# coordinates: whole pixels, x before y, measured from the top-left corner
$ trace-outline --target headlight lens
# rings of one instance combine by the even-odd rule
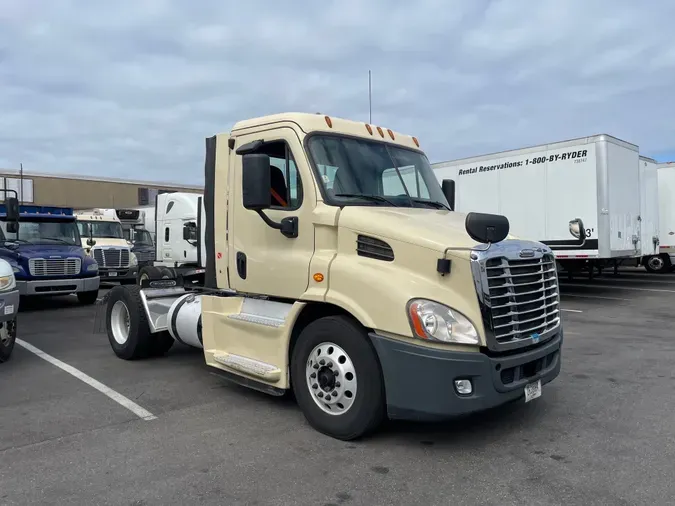
[[[132,266],[136,266],[138,265],[138,261],[136,256],[135,253],[131,252],[130,255],[130,265]]]
[[[91,272],[92,271],[97,271],[98,269],[98,264],[95,262],[87,266],[87,271]]]
[[[10,290],[14,288],[15,288],[16,284],[15,278],[12,274],[11,276],[4,276],[0,277],[0,290],[3,291]]]
[[[449,307],[436,302],[423,299],[413,299],[408,304],[408,313],[413,333],[417,338],[442,342],[462,344],[479,344],[478,334],[472,323],[464,315]]]

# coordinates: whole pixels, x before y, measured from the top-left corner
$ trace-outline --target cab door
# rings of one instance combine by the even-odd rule
[[[309,265],[314,252],[314,227],[312,213],[316,203],[316,198],[311,171],[299,138],[292,128],[284,127],[268,132],[254,133],[239,137],[231,159],[234,171],[230,221],[229,275],[231,287],[239,292],[297,299],[307,290],[309,279]],[[242,155],[236,155],[236,148],[260,139],[264,143],[254,152],[269,155],[271,170],[270,191],[272,207],[262,212],[276,223],[287,217],[298,217],[298,237],[288,238],[278,230],[268,226],[256,212],[244,208],[242,200]]]

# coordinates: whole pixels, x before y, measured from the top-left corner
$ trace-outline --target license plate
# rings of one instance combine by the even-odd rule
[[[119,274],[116,272],[109,272],[108,275],[110,277],[115,277]]]
[[[541,380],[529,384],[525,386],[525,402],[528,402],[541,396]]]

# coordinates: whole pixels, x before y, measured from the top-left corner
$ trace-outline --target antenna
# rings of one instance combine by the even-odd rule
[[[20,165],[20,194],[19,198],[20,204],[23,204],[23,166],[21,162]]]
[[[369,123],[372,123],[372,85],[371,70],[369,70],[368,73],[368,86],[369,108]]]

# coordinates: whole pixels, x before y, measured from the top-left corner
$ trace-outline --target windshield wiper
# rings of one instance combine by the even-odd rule
[[[390,200],[384,197],[377,195],[358,194],[344,193],[339,194],[335,194],[336,197],[362,198],[368,200],[388,203],[389,204],[395,207],[400,207]]]
[[[61,243],[70,245],[74,245],[74,243],[65,240],[60,238],[50,237],[41,237],[42,240],[49,240],[56,241]]]
[[[442,203],[436,201],[418,198],[415,198],[411,197],[411,200],[417,203],[429,204],[439,209],[444,209],[451,210],[449,207]]]
[[[6,239],[2,241],[5,243],[10,242],[28,244],[35,244],[31,241],[30,241],[22,239],[15,238],[17,239]]]

